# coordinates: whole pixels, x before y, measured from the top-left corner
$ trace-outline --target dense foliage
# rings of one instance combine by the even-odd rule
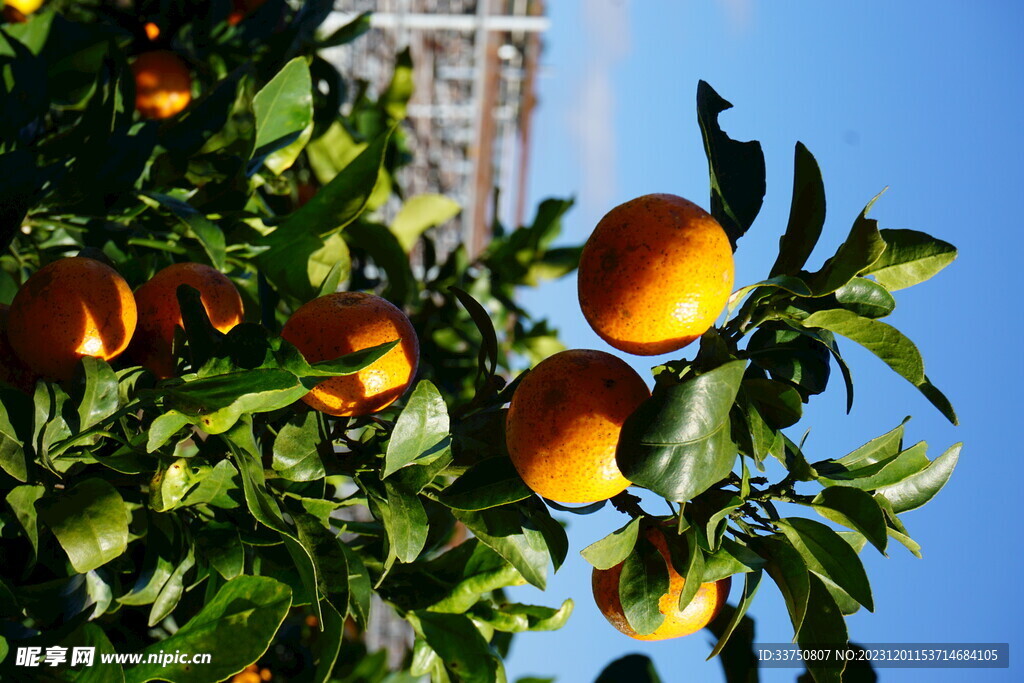
[[[511,603],[502,589],[527,582],[539,587],[566,560],[567,536],[551,510],[587,514],[603,504],[572,510],[532,494],[504,451],[504,413],[517,371],[561,349],[556,333],[515,304],[515,289],[572,272],[580,250],[552,247],[571,200],[545,200],[532,223],[509,231],[497,224],[484,253],[438,252],[434,229],[456,215],[458,206],[440,195],[404,196],[399,171],[412,155],[402,123],[412,88],[410,55],[399,54],[391,84],[379,94],[339,73],[318,51],[356,39],[369,27],[365,16],[327,36],[317,32],[333,3],[268,0],[235,25],[227,21],[233,3],[167,0],[135,3],[54,2],[25,22],[0,27],[0,270],[0,302],[9,303],[27,276],[49,262],[80,252],[109,261],[135,288],[173,261],[204,262],[228,274],[244,296],[248,320],[224,335],[212,327],[194,289],[177,291],[185,322],[177,343],[178,376],[163,381],[127,361],[85,358],[72,382],[0,389],[0,675],[18,676],[9,649],[87,643],[104,652],[212,652],[212,664],[47,670],[53,680],[219,681],[259,660],[284,680],[401,681],[428,674],[435,681],[503,681],[502,659],[514,633],[557,629],[571,616],[571,600],[552,607]],[[884,554],[891,538],[918,555],[901,517],[931,499],[951,476],[960,445],[929,461],[923,442],[904,448],[904,423],[844,457],[815,458],[787,433],[838,367],[851,406],[854,386],[836,337],[867,347],[955,422],[954,409],[929,379],[914,343],[882,320],[896,307],[892,292],[920,283],[953,261],[955,249],[918,231],[881,229],[863,210],[839,250],[814,273],[804,269],[826,219],[824,188],[814,156],[797,144],[792,211],[768,278],[735,292],[726,323],[702,336],[697,354],[655,367],[654,395],[628,420],[619,444],[618,464],[629,480],[675,505],[671,517],[650,515],[628,492],[611,499],[630,521],[583,553],[599,569],[625,562],[620,593],[627,619],[639,634],[657,629],[668,568],[639,529],[670,522],[673,565],[687,578],[686,604],[702,583],[742,573],[739,602],[712,625],[730,678],[743,668],[742,635],[751,636],[746,612],[766,573],[782,590],[798,643],[847,643],[844,616],[874,604],[859,554],[868,544]],[[421,343],[420,373],[411,393],[373,417],[333,418],[296,403],[317,381],[365,368],[389,346],[311,364],[278,334],[289,313],[312,297],[341,288],[376,292],[407,311]],[[758,143],[733,141],[719,128],[716,116],[730,105],[701,82],[697,112],[711,171],[711,210],[736,244],[756,218],[764,192],[764,159]],[[196,98],[181,115],[146,121],[135,112],[130,59],[153,48],[174,50],[192,68]],[[389,673],[382,654],[367,655],[361,643],[373,596],[412,627],[416,639],[400,673]],[[811,667],[815,681],[840,680],[841,670]],[[825,521],[788,514],[798,505]],[[146,21],[161,27],[155,41],[145,32]]]

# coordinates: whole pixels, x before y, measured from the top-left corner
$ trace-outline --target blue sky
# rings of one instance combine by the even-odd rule
[[[960,413],[961,427],[951,427],[917,392],[874,357],[848,343],[843,346],[858,388],[854,411],[846,416],[839,388],[809,405],[795,433],[812,428],[806,447],[813,459],[839,456],[914,415],[906,430],[908,443],[927,440],[933,458],[958,440],[966,443],[952,481],[936,500],[904,517],[911,534],[924,547],[921,561],[895,543],[886,559],[868,547],[863,553],[877,608],[848,618],[851,637],[858,642],[1010,642],[1012,658],[1021,644],[1020,515],[1018,415],[1022,363],[1016,344],[1022,326],[1012,304],[1022,250],[1020,223],[1024,139],[1019,120],[1024,91],[1019,33],[1024,24],[1024,6],[1010,2],[860,2],[856,3],[642,0],[563,0],[547,3],[553,25],[546,37],[530,186],[531,203],[549,196],[575,195],[578,202],[565,223],[564,243],[581,243],[604,213],[623,201],[652,192],[673,192],[708,207],[708,179],[693,102],[698,79],[705,79],[736,107],[722,115],[723,128],[735,139],[759,139],[766,153],[768,189],[761,215],[737,251],[737,287],[764,278],[775,256],[791,195],[793,147],[798,140],[807,144],[822,168],[829,203],[825,234],[809,265],[815,266],[834,250],[865,203],[886,186],[890,188],[871,212],[883,227],[920,229],[959,246],[959,260],[925,285],[897,293],[897,311],[888,319],[918,344],[934,382],[949,395]],[[569,518],[570,557],[545,592],[519,588],[516,599],[550,605],[572,596],[577,611],[562,632],[518,636],[508,663],[510,681],[525,675],[556,675],[561,683],[590,682],[608,661],[634,651],[653,657],[665,681],[722,681],[718,662],[703,662],[710,649],[708,632],[660,644],[634,641],[611,629],[592,603],[589,567],[577,551],[625,522],[620,514],[606,509],[592,516]],[[568,346],[611,350],[585,325],[576,299],[574,278],[522,293],[528,309],[555,322]],[[789,641],[791,628],[779,593],[767,577],[752,609],[760,642]],[[999,681],[1019,679],[1014,670],[883,669],[882,681]],[[794,681],[797,670],[763,671],[763,681]],[[658,359],[626,358],[645,376]]]

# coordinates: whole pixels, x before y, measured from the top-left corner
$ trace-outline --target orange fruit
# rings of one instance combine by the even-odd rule
[[[267,0],[233,0],[233,8],[226,21],[233,26],[241,22],[247,14],[257,9],[264,4]]]
[[[593,569],[592,586],[596,604],[611,625],[621,632],[637,640],[664,640],[689,635],[702,629],[716,617],[726,600],[731,584],[731,577],[708,583],[703,583],[685,610],[679,611],[679,598],[686,580],[673,567],[663,532],[650,528],[644,533],[648,540],[656,547],[666,563],[669,576],[669,590],[659,598],[659,611],[666,616],[664,621],[652,634],[640,635],[630,626],[624,614],[619,595],[619,584],[623,563],[606,570]]]
[[[582,251],[578,273],[578,295],[583,314],[596,333],[614,348],[637,355],[653,355],[671,352],[686,346],[710,328],[727,303],[734,281],[734,261],[729,239],[717,221],[697,205],[675,195],[653,194],[639,197],[614,208],[600,221]]]
[[[6,0],[3,9],[3,15],[6,20],[13,23],[23,23],[27,22],[27,17],[38,10],[43,5],[43,0]]]
[[[331,360],[350,353],[400,339],[400,343],[371,365],[354,374],[330,378],[314,387],[302,400],[317,410],[336,416],[360,416],[380,411],[392,403],[406,391],[416,373],[419,351],[418,339],[410,321],[401,310],[378,296],[355,292],[340,292],[322,296],[303,305],[294,312],[283,328],[281,336],[298,348],[310,363]]]
[[[11,346],[29,368],[50,380],[66,380],[72,377],[80,358],[88,355],[110,361],[126,349],[136,327],[137,315],[135,300],[127,283],[115,270],[97,260],[81,257],[71,257],[53,262],[33,274],[21,287],[12,302],[8,316],[8,333]]]
[[[622,424],[651,393],[642,378],[622,360],[605,352],[592,350],[567,350],[550,356],[529,372],[514,392],[506,420],[506,445],[513,464],[527,485],[541,496],[564,503],[590,503],[606,499],[625,490],[631,484],[621,473],[616,463],[615,455]]]
[[[37,378],[35,373],[25,365],[15,353],[8,340],[8,325],[9,305],[0,304],[0,381],[25,391],[31,391],[35,384]]]
[[[176,327],[184,325],[176,293],[178,286],[184,284],[192,286],[199,291],[203,305],[214,327],[224,333],[243,321],[243,304],[239,292],[227,277],[212,267],[197,263],[177,263],[162,269],[136,290],[135,296],[139,317],[138,327],[129,350],[131,357],[161,378],[173,377],[175,369],[172,347]]]
[[[150,41],[155,41],[159,37],[161,32],[160,28],[156,23],[152,22],[146,22],[144,25],[144,32],[147,37]]]
[[[171,117],[185,109],[192,99],[191,91],[192,83],[191,71],[182,59],[171,51],[156,50],[140,54],[131,65],[136,87],[135,107],[143,117],[153,119],[162,119]]]

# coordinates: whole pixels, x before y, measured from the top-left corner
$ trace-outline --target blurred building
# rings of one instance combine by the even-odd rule
[[[438,247],[445,253],[462,241],[473,255],[485,246],[495,208],[501,221],[513,226],[522,223],[529,156],[530,122],[535,101],[534,89],[542,34],[548,27],[542,0],[336,0],[335,11],[323,28],[327,32],[350,21],[363,12],[373,12],[370,32],[353,43],[325,52],[347,77],[368,81],[374,92],[380,92],[390,82],[396,53],[408,45],[413,58],[415,91],[407,113],[415,159],[399,178],[409,196],[428,192],[445,194],[459,202],[464,210],[438,234]],[[494,206],[493,188],[500,188],[498,207]]]
[[[495,213],[508,226],[522,224],[529,159],[530,130],[541,35],[548,27],[541,0],[336,0],[334,13],[322,27],[327,34],[365,12],[372,12],[370,33],[349,44],[323,52],[348,79],[366,80],[375,96],[391,82],[397,52],[409,46],[412,58],[415,87],[408,111],[408,130],[415,160],[401,171],[399,181],[409,196],[438,192],[458,201],[463,209],[460,215],[440,228],[436,236],[439,253],[446,254],[463,242],[472,256],[485,247]],[[364,642],[370,651],[385,649],[392,668],[399,667],[412,645],[412,629],[375,597]],[[346,508],[348,515],[368,515],[365,509]],[[498,206],[494,202],[494,188],[500,189]]]

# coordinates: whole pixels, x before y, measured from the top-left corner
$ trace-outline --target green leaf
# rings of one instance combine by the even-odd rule
[[[312,199],[287,217],[273,232],[257,240],[256,246],[266,247],[256,258],[257,265],[270,281],[294,296],[299,296],[305,291],[310,294],[322,281],[309,282],[307,266],[310,255],[324,246],[324,238],[345,228],[363,212],[377,182],[384,156],[394,129],[390,128],[367,147],[316,193]]]
[[[669,591],[669,577],[665,559],[654,545],[642,536],[637,539],[636,549],[623,562],[619,583],[619,598],[625,618],[633,630],[642,635],[651,634],[664,623],[665,615],[660,611],[659,600]]]
[[[225,459],[218,462],[211,471],[201,478],[197,486],[189,490],[181,501],[180,506],[205,504],[224,509],[238,508],[243,501],[242,488],[237,470],[230,460]]]
[[[802,416],[802,401],[799,393],[792,387],[778,381],[759,378],[750,378],[743,380],[741,389],[745,396],[757,407],[758,411],[769,425],[776,430],[791,426],[799,421]]]
[[[79,390],[74,393],[73,397],[78,404],[79,430],[83,431],[101,422],[115,413],[119,406],[119,389],[117,376],[113,369],[103,360],[89,356],[81,358],[81,371],[84,378]]]
[[[528,488],[507,456],[503,455],[484,459],[472,466],[441,493],[438,497],[438,501],[451,508],[474,511],[486,509],[520,501],[532,496],[533,492]]]
[[[928,466],[930,462],[926,456],[927,444],[922,441],[910,448],[877,463],[857,469],[836,471],[822,468],[817,471],[826,475],[818,480],[826,486],[850,486],[867,491],[896,484],[919,472]]]
[[[452,510],[452,514],[466,525],[480,541],[486,544],[513,565],[528,582],[543,590],[545,586],[549,554],[546,548],[539,548],[526,537],[523,527],[523,520],[514,506],[503,506],[479,511]]]
[[[186,202],[171,196],[149,191],[144,194],[166,208],[175,216],[188,231],[188,235],[198,240],[209,258],[212,266],[222,272],[226,270],[226,241],[224,233],[218,226],[197,210]]]
[[[848,644],[848,636],[844,618],[838,606],[829,592],[825,583],[812,573],[809,578],[809,593],[807,613],[795,640],[803,647],[842,646]],[[843,670],[832,663],[826,663],[808,658],[804,663],[812,673],[816,683],[841,683]]]
[[[602,539],[593,543],[582,550],[581,555],[593,566],[598,569],[605,570],[612,568],[625,560],[633,551],[636,545],[641,519],[640,517],[634,517],[631,521]]]
[[[405,251],[409,252],[424,232],[433,227],[440,226],[456,216],[461,210],[460,204],[441,194],[423,194],[412,197],[405,201],[392,222],[390,228]]]
[[[749,229],[760,210],[765,192],[765,165],[764,156],[760,143],[755,141],[741,142],[732,139],[722,131],[718,120],[719,114],[733,106],[723,98],[709,85],[702,80],[698,83],[697,98],[698,120],[708,161],[711,184],[711,213],[726,231],[734,250],[738,239]]]
[[[878,463],[886,461],[900,451],[903,440],[906,422],[911,418],[907,417],[894,429],[872,440],[836,461],[840,465],[851,471],[860,469]]]
[[[348,44],[367,32],[371,27],[370,19],[372,12],[363,12],[356,17],[351,21],[335,30],[331,35],[317,42],[318,49],[323,49]]]
[[[427,464],[445,454],[451,448],[450,425],[447,407],[439,391],[430,381],[422,380],[416,385],[396,423],[387,450],[382,478],[386,478],[398,470],[411,464]]]
[[[823,296],[836,291],[878,260],[886,246],[877,228],[877,221],[867,218],[868,211],[881,195],[879,194],[869,202],[855,221],[847,238],[832,257],[828,259],[820,270],[810,276],[809,283],[816,296]]]
[[[234,524],[227,522],[210,521],[202,525],[195,533],[195,541],[202,554],[213,568],[226,580],[231,580],[243,574],[245,557],[244,550],[239,537],[238,529]]]
[[[879,231],[887,246],[878,259],[860,274],[872,274],[876,281],[890,291],[895,291],[915,285],[928,280],[951,263],[957,256],[957,249],[952,245],[922,232],[903,229],[887,229]]]
[[[724,538],[721,547],[714,552],[705,556],[704,561],[704,582],[713,582],[740,573],[746,573],[760,570],[765,564],[765,559],[749,548],[729,538]]]
[[[640,654],[630,654],[615,660],[608,664],[599,675],[594,683],[662,683],[662,679],[658,675],[653,663],[648,656]]]
[[[415,596],[432,611],[452,613],[463,613],[475,604],[483,594],[523,582],[522,575],[502,557],[488,546],[471,538],[427,564],[425,568],[438,582],[438,587],[414,587]]]
[[[26,397],[19,392],[0,387],[0,468],[16,480],[23,482],[28,481],[28,462],[25,446],[11,422],[10,412],[27,412],[30,416],[32,409]]]
[[[878,505],[870,494],[857,488],[837,486],[824,489],[813,500],[811,504],[814,509],[825,518],[859,532],[865,536],[881,553],[885,554],[887,542],[887,534],[884,516]]]
[[[346,614],[348,609],[349,595],[349,571],[347,555],[341,547],[342,543],[335,533],[327,528],[314,516],[307,514],[292,514],[296,527],[299,541],[313,562],[317,594],[313,599],[318,600],[320,595],[340,614]]]
[[[745,575],[743,591],[740,600],[729,619],[721,634],[716,633],[718,640],[708,657],[706,662],[720,654],[728,643],[733,633],[742,621],[760,586],[763,571],[759,569]]]
[[[883,495],[892,505],[894,512],[899,513],[919,508],[933,498],[949,479],[957,463],[963,443],[956,443],[932,462],[928,467],[896,484],[878,489],[877,493]]]
[[[166,400],[172,408],[209,434],[220,434],[233,427],[242,415],[257,412],[267,412],[286,407],[303,397],[309,391],[293,373],[275,368],[261,368],[199,379],[166,389]]]
[[[784,599],[795,632],[799,631],[806,615],[810,590],[808,566],[800,554],[783,535],[757,537],[753,547],[766,560],[765,569],[778,587]]]
[[[642,404],[626,421],[621,432],[617,452],[617,462],[625,478],[673,501],[686,501],[696,496],[729,474],[735,461],[736,451],[729,434],[729,412],[736,398],[745,367],[744,361],[733,361],[678,385],[656,388],[653,396]]]
[[[53,497],[40,501],[39,513],[44,522],[52,531],[78,573],[84,573],[103,565],[124,553],[128,543],[128,511],[119,493],[111,484],[102,479],[90,478],[82,481],[69,490],[55,493]]]
[[[428,518],[419,497],[398,484],[389,481],[384,483],[387,500],[388,513],[384,523],[388,529],[388,538],[393,550],[399,559],[404,562],[413,562],[422,551],[427,539],[428,529]]]
[[[798,552],[811,571],[834,583],[841,589],[869,610],[873,612],[873,603],[869,583],[862,564],[856,552],[837,533],[827,526],[813,520],[791,516],[775,523]]]
[[[875,319],[886,317],[894,311],[896,302],[890,291],[876,282],[862,277],[856,277],[835,291],[835,298],[842,307],[863,317]]]
[[[175,568],[161,588],[159,593],[153,603],[150,612],[147,625],[152,628],[171,615],[184,593],[186,573],[193,568],[195,564],[194,549],[190,547],[185,557]]]
[[[272,172],[278,175],[293,164],[312,135],[313,104],[312,85],[309,68],[305,57],[296,57],[287,63],[254,97],[253,106],[256,122],[256,135],[250,169],[255,170],[261,162]]]
[[[122,666],[114,661],[103,663],[103,655],[116,655],[117,651],[101,627],[94,623],[86,623],[73,633],[70,639],[61,640],[61,645],[67,647],[89,647],[94,648],[94,666],[74,670],[73,679],[74,683],[123,683],[125,679]]]
[[[797,385],[806,396],[820,394],[826,389],[830,375],[831,352],[825,344],[811,336],[804,334],[787,326],[769,323],[758,327],[747,344],[747,355],[754,364],[770,373],[772,378]]]
[[[380,104],[391,118],[397,121],[403,120],[406,116],[407,105],[413,93],[414,87],[411,53],[411,49],[407,46],[396,55],[394,71],[391,82],[381,95],[379,100]]]
[[[470,619],[461,614],[447,614],[423,611],[409,613],[414,627],[443,661],[446,670],[460,683],[491,683],[498,680],[499,663],[491,652],[490,646]]]
[[[929,382],[924,372],[924,362],[916,346],[897,329],[879,321],[861,317],[851,311],[840,308],[815,312],[801,322],[805,326],[823,328],[850,339],[864,347],[877,356],[898,374],[916,386],[953,424],[957,424],[957,419],[945,397]]]
[[[770,276],[798,274],[811,254],[821,234],[826,214],[826,198],[820,169],[814,157],[801,142],[797,142],[795,148],[794,171],[794,182],[789,219],[785,233],[780,239],[779,254],[770,272]]]
[[[301,482],[312,481],[323,478],[326,473],[319,452],[325,445],[320,433],[317,414],[311,411],[304,414],[296,414],[281,428],[274,442],[272,467],[281,477],[290,481]]]
[[[224,584],[196,615],[181,627],[175,634],[148,647],[142,652],[144,659],[150,654],[165,652],[216,653],[211,662],[202,666],[173,663],[144,663],[126,670],[126,683],[142,683],[153,680],[171,680],[177,683],[201,683],[228,678],[256,660],[265,652],[291,606],[291,590],[285,585],[269,577],[241,576]]]
[[[688,547],[688,552],[686,561],[685,572],[680,573],[684,576],[684,584],[679,596],[678,605],[680,612],[685,609],[696,595],[705,580],[704,554],[699,544],[697,528],[691,526],[685,534]],[[666,539],[670,544],[671,549],[671,539]]]
[[[12,489],[7,493],[6,500],[32,546],[34,555],[33,560],[38,557],[39,547],[38,514],[35,506],[36,502],[42,498],[46,491],[45,487],[41,485],[21,485]]]

